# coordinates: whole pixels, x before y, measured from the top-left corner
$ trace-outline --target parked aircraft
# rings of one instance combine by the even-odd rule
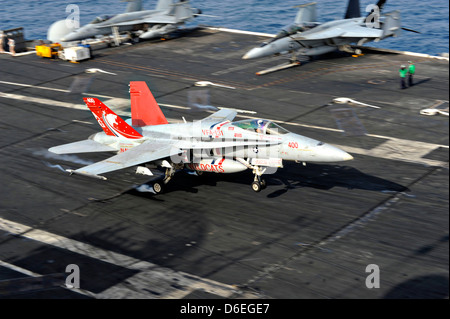
[[[66,42],[77,41],[101,35],[117,35],[121,32],[128,31],[132,31],[138,34],[140,39],[149,39],[164,36],[176,30],[187,21],[201,14],[201,10],[192,8],[187,0],[158,0],[155,10],[142,10],[142,0],[128,0],[129,3],[125,13],[113,15],[103,15],[95,19],[88,24],[64,36],[60,42]]]
[[[230,109],[222,109],[199,121],[169,124],[145,82],[134,81],[130,83],[131,111],[132,119],[124,121],[97,98],[89,97],[83,99],[104,131],[97,133],[84,140],[50,148],[49,151],[58,154],[67,154],[93,152],[117,152],[118,154],[96,163],[68,172],[106,180],[102,174],[130,167],[137,166],[136,174],[153,175],[150,169],[162,167],[166,169],[164,178],[153,183],[155,193],[160,193],[178,169],[186,169],[197,172],[233,173],[251,169],[255,176],[251,188],[257,193],[267,185],[261,176],[271,170],[283,167],[283,161],[312,162],[338,162],[354,159],[351,155],[340,149],[317,140],[290,132],[272,121],[263,119],[248,119],[234,122],[237,111]]]
[[[350,46],[353,44],[360,46],[367,42],[374,41],[376,42],[389,37],[395,37],[399,35],[401,29],[409,31],[418,32],[413,30],[405,28],[401,28],[400,11],[395,11],[388,13],[380,14],[387,0],[379,0],[377,4],[366,7],[371,12],[366,16],[361,16],[360,9],[359,0],[349,0],[347,9],[344,19],[327,22],[322,24],[317,22],[316,3],[312,3],[301,5],[294,23],[282,29],[271,41],[263,43],[260,47],[253,48],[244,55],[242,59],[250,59],[259,58],[276,54],[287,53],[292,53],[291,63],[297,62],[297,55],[315,56],[339,50],[358,54],[362,53],[360,49],[354,49]]]

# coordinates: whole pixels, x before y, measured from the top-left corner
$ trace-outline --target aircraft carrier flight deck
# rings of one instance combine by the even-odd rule
[[[368,49],[360,56],[343,53],[331,54],[303,62],[300,66],[264,75],[255,75],[260,71],[286,62],[286,55],[247,61],[241,59],[245,52],[267,39],[261,35],[240,33],[210,28],[194,28],[179,37],[164,41],[156,40],[93,51],[93,58],[79,63],[41,58],[34,54],[19,56],[0,54],[0,101],[2,113],[0,120],[0,298],[290,298],[448,298],[449,264],[449,228],[448,117],[441,115],[428,116],[420,113],[423,109],[448,109],[449,91],[449,60]],[[122,117],[130,116],[129,81],[145,81],[170,122],[199,120],[211,114],[204,108],[190,105],[189,98],[203,98],[209,106],[239,109],[236,120],[258,117],[272,120],[290,131],[335,145],[352,155],[355,160],[333,164],[307,164],[287,162],[273,174],[266,175],[267,188],[258,193],[251,190],[252,173],[190,175],[186,172],[177,173],[163,194],[151,193],[151,178],[137,175],[130,169],[109,173],[106,181],[68,174],[65,169],[74,169],[107,158],[105,153],[58,155],[46,151],[51,147],[84,139],[102,130],[81,97],[95,96]],[[416,64],[415,85],[401,91],[398,68],[410,60]],[[64,286],[67,265],[77,265],[80,271],[80,289],[71,289]],[[380,287],[371,289],[365,284],[372,264],[380,269]]]

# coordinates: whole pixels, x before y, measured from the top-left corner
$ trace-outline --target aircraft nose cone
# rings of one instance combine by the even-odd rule
[[[345,156],[344,154],[343,160],[346,161],[353,160],[354,158],[353,156],[347,153],[346,154]]]
[[[330,145],[324,144],[321,152],[326,159],[331,162],[336,162],[354,160],[353,156],[342,150],[336,147]]]
[[[257,58],[262,57],[265,55],[262,48],[253,48],[244,55],[242,59],[253,59]]]
[[[61,38],[61,42],[68,42],[75,41],[77,37],[77,33],[73,32],[70,33],[66,35]]]

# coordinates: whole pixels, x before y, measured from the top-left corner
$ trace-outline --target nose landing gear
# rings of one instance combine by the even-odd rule
[[[264,173],[266,170],[266,168],[262,168],[258,166],[254,166],[253,168],[253,172],[255,175],[253,183],[251,185],[252,189],[256,192],[260,192],[261,190],[266,188],[267,185],[266,180],[261,177]]]

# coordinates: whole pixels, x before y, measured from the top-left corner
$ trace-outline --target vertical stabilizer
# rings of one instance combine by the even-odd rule
[[[158,0],[158,2],[156,6],[156,10],[160,10],[163,11],[170,9],[172,4],[173,4],[174,0]]]
[[[349,0],[347,10],[344,18],[347,19],[356,18],[361,16],[359,0]]]
[[[125,12],[127,13],[132,12],[141,11],[142,9],[142,0],[124,0],[122,1],[129,2],[128,4]]]
[[[131,114],[132,116],[132,125],[138,127],[146,126],[151,125],[169,124],[153,96],[147,85],[144,81],[131,81],[130,85]]]
[[[193,16],[192,8],[190,7],[189,2],[185,1],[187,2],[180,2],[176,4],[175,5],[175,16],[177,21],[183,21],[191,19]]]
[[[316,2],[312,2],[307,4],[298,6],[299,10],[295,19],[295,23],[298,24],[308,23],[315,22],[317,21]]]
[[[379,0],[376,5],[377,5],[380,11],[380,13],[383,9],[385,4],[386,4],[387,0]]]
[[[398,10],[385,14],[385,18],[384,22],[382,26],[383,34],[381,38],[382,39],[386,38],[387,37],[394,37],[399,36],[399,35],[401,31],[401,23],[400,12],[401,11]]]

